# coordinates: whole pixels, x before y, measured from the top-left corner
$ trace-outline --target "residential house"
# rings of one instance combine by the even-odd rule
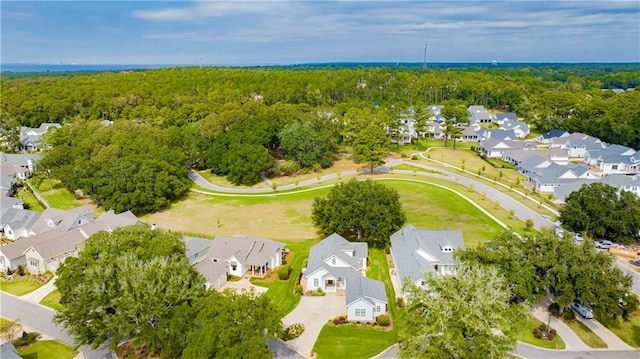
[[[5,197],[9,197],[15,194],[16,190],[17,180],[12,176],[6,176],[3,174],[4,175],[0,175],[0,195],[4,196]]]
[[[22,199],[13,197],[6,197],[4,194],[0,193],[0,208],[9,208],[20,209],[24,209],[24,202]]]
[[[548,167],[555,162],[536,153],[532,156],[529,157],[518,164],[518,172],[519,172],[526,176],[532,173],[534,173]]]
[[[522,121],[512,120],[505,120],[501,126],[501,129],[508,131],[513,131],[516,137],[522,139],[526,138],[530,134],[530,129],[529,125]]]
[[[227,262],[216,258],[208,257],[195,264],[194,268],[206,278],[205,287],[207,289],[211,289],[220,290],[227,281],[228,270],[229,268]]]
[[[29,177],[31,173],[35,170],[36,163],[40,160],[41,156],[36,154],[8,154],[0,151],[0,163],[6,163],[14,168],[10,170],[11,174],[15,174],[15,177],[19,179],[25,179]],[[8,174],[9,167],[7,165],[3,165],[2,170],[2,175]]]
[[[1,344],[0,345],[0,358],[5,359],[21,359],[23,358],[19,353],[11,341],[6,341]]]
[[[356,276],[364,276],[367,268],[368,248],[367,243],[363,242],[351,242],[342,237],[338,234],[334,233],[315,245],[310,250],[307,266],[304,272],[304,281],[307,291],[313,291],[319,288],[325,292],[342,292],[346,290],[347,282],[352,278]]]
[[[84,241],[92,235],[100,231],[112,232],[114,229],[139,223],[138,219],[130,212],[116,214],[112,211],[103,213],[95,220],[86,213],[84,206],[73,210],[65,211],[60,210],[45,212],[40,216],[32,228],[36,235],[24,238],[0,247],[0,270],[14,269],[19,265],[24,265],[26,270],[35,274],[56,270],[68,257],[77,256],[78,252],[84,247]],[[62,213],[56,211],[67,212]]]
[[[545,144],[549,144],[552,138],[559,138],[566,137],[570,135],[570,133],[566,131],[557,129],[554,129],[542,134],[535,138],[535,141],[541,143]]]
[[[495,123],[499,125],[501,125],[506,121],[518,121],[517,115],[515,113],[511,112],[508,112],[504,113],[497,113],[493,119],[493,123]]]
[[[492,119],[487,110],[482,106],[476,106],[472,105],[467,109],[470,114],[470,121],[469,121],[471,125],[478,124],[482,124],[491,123]]]
[[[610,175],[594,179],[580,179],[557,187],[554,191],[554,196],[557,203],[565,203],[566,197],[571,193],[580,189],[584,185],[598,182],[615,187],[620,191],[627,191],[632,193],[639,197],[640,197],[640,178],[635,178],[630,176],[619,174],[614,175]]]
[[[208,239],[193,237],[182,237],[181,240],[185,243],[186,249],[186,254],[190,264],[193,265],[201,261],[205,258],[208,251],[211,245],[212,241]]]
[[[428,121],[426,125],[426,134],[431,136],[436,139],[440,139],[443,138],[443,132],[441,126],[441,124],[435,121]]]
[[[517,149],[528,150],[532,151],[536,149],[535,143],[528,141],[516,141],[507,139],[503,140],[494,138],[479,141],[479,152],[490,158],[502,158],[504,154],[510,151]]]
[[[410,224],[391,235],[391,252],[398,281],[402,286],[407,282],[425,288],[425,275],[450,275],[455,274],[454,253],[465,248],[461,230],[440,230],[418,229]]]
[[[633,174],[640,173],[640,152],[628,147],[614,144],[602,149],[589,150],[585,153],[584,158],[585,163],[600,170],[605,174]]]
[[[387,299],[384,286],[382,282],[365,277],[367,267],[368,247],[366,242],[350,242],[338,234],[334,233],[317,244],[311,247],[307,267],[303,269],[305,286],[307,291],[312,291],[320,289],[328,293],[346,294],[347,320],[352,321],[374,321],[378,315],[386,313],[387,309]]]
[[[429,119],[438,123],[440,123],[444,122],[444,118],[442,117],[441,112],[444,107],[443,105],[430,105],[428,106],[429,114]]]
[[[552,163],[544,168],[538,169],[533,172],[527,173],[528,180],[539,193],[553,193],[555,188],[561,185],[573,182],[579,179],[594,179],[598,177],[592,173],[586,165],[570,165],[564,166],[554,163]]]
[[[31,229],[35,223],[40,218],[41,213],[20,208],[6,207],[4,205],[0,207],[0,227],[1,235],[11,240],[16,240],[24,237],[28,237],[34,235]]]
[[[506,151],[502,156],[502,160],[510,163],[518,167],[526,160],[534,156],[545,158],[551,161],[562,165],[566,165],[569,163],[568,150],[565,150],[557,148],[551,149],[515,149]]]
[[[380,281],[356,275],[349,280],[346,292],[347,320],[352,321],[365,321],[370,322],[375,321],[377,316],[386,313],[387,309],[387,298],[384,283]]]
[[[495,129],[487,129],[483,128],[478,130],[479,138],[481,140],[489,139],[508,140],[517,140],[518,138],[516,134],[513,130]]]
[[[464,126],[459,141],[464,142],[477,142],[479,137],[478,138],[477,127],[473,126]]]
[[[21,144],[21,148],[18,150],[24,150],[33,152],[41,150],[41,142],[42,138],[50,129],[54,130],[62,127],[57,123],[42,123],[38,128],[20,127],[20,134],[19,136]]]
[[[560,137],[555,137],[550,140],[549,143],[550,148],[568,149],[570,158],[583,158],[587,151],[603,149],[606,145],[597,138],[580,133],[573,133],[568,136]]]
[[[268,271],[281,265],[285,251],[284,244],[271,240],[245,235],[235,235],[230,237],[224,236],[216,236],[213,240],[205,257],[218,261],[227,263],[228,267],[228,274],[236,276],[243,276],[248,273],[252,276],[264,276]]]

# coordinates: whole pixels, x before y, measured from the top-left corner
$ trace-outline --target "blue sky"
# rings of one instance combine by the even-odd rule
[[[422,62],[426,42],[428,62],[553,62],[640,62],[640,1],[524,1],[233,1],[1,1],[1,63],[151,64],[263,65],[320,62]]]

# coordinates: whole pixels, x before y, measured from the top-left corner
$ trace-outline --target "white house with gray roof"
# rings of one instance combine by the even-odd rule
[[[579,179],[595,179],[599,177],[593,174],[586,165],[572,165],[562,166],[552,162],[550,165],[544,168],[538,169],[526,174],[528,180],[535,188],[540,193],[553,193],[555,188],[561,185],[573,182]]]
[[[627,191],[632,193],[639,197],[640,197],[640,178],[619,174],[615,175],[610,175],[595,179],[581,179],[557,187],[554,191],[554,197],[556,198],[556,202],[561,203],[565,203],[566,197],[571,193],[580,189],[583,185],[587,185],[595,182],[606,184],[615,187],[620,191]]]
[[[338,234],[334,233],[312,247],[310,251],[307,266],[303,271],[304,275],[304,284],[308,292],[320,289],[327,293],[335,293],[339,295],[346,294],[347,314],[347,319],[351,321],[373,321],[377,316],[386,312],[387,308],[387,299],[385,290],[382,282],[365,277],[367,267],[368,247],[366,242],[350,242]]]
[[[604,148],[600,148],[593,150],[588,150],[584,156],[584,162],[599,169],[605,174],[633,174],[640,173],[640,153],[633,149],[622,145],[613,144]]]
[[[402,286],[406,281],[424,288],[424,275],[450,275],[455,273],[454,256],[455,251],[466,249],[461,230],[443,230],[417,229],[412,225],[408,225],[391,235],[391,252],[398,280]]]
[[[31,236],[35,234],[30,229],[39,218],[41,214],[34,211],[10,207],[4,207],[4,203],[0,210],[0,234],[12,240],[16,240],[20,238]]]
[[[281,265],[285,250],[284,244],[272,240],[245,235],[235,235],[230,237],[226,236],[216,236],[213,240],[206,255],[207,258],[213,258],[214,260],[224,262],[228,264],[228,274],[236,276],[243,276],[248,273],[252,276],[264,276],[268,271]]]
[[[469,112],[470,116],[470,123],[471,125],[487,123],[491,123],[492,119],[490,115],[484,106],[473,105],[468,107],[467,111]]]

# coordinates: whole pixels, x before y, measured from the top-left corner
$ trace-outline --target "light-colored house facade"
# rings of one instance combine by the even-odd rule
[[[263,276],[270,270],[282,265],[282,259],[285,254],[284,244],[267,239],[244,235],[235,235],[230,237],[224,236],[217,236],[213,239],[205,257],[227,263],[228,274],[235,276],[243,276],[246,274],[253,276]]]
[[[348,321],[364,321],[371,322],[376,320],[376,317],[387,312],[387,298],[383,282],[360,276],[356,276],[351,281],[346,292],[347,318]]]
[[[391,253],[395,267],[398,283],[402,285],[407,282],[425,288],[424,275],[455,275],[454,252],[465,249],[464,241],[460,230],[440,230],[418,229],[410,224],[391,235]]]

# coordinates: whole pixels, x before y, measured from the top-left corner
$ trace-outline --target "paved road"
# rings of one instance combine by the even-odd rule
[[[616,261],[614,264],[624,272],[631,275],[633,280],[632,291],[640,296],[640,272],[636,271],[631,265],[627,263],[627,259],[623,259],[616,257]]]
[[[40,305],[30,303],[10,294],[4,292],[0,292],[0,316],[12,320],[19,319],[21,323],[42,333],[66,343],[70,345],[74,345],[74,341],[66,332],[62,327],[53,324],[53,311]],[[96,350],[93,350],[87,346],[82,346],[78,349],[84,354],[86,359],[112,359],[112,355],[108,352],[108,346],[106,344]]]
[[[624,351],[616,351],[604,349],[591,349],[588,351],[579,351],[555,350],[545,349],[518,342],[516,347],[515,354],[526,359],[587,359],[636,359],[640,358],[640,351],[636,350]]]

